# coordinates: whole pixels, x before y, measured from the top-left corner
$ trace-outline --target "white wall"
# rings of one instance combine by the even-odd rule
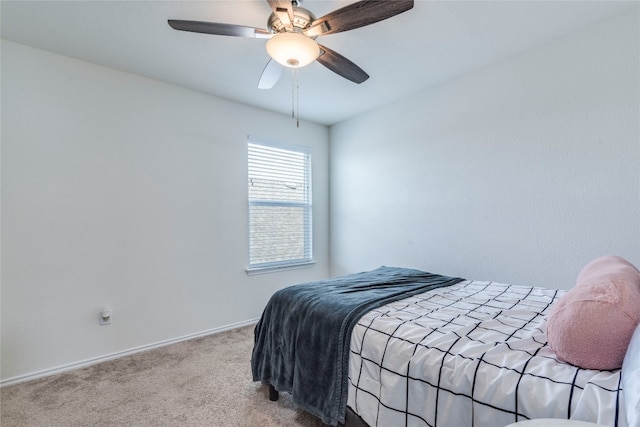
[[[259,317],[269,296],[280,287],[328,276],[328,128],[303,121],[298,129],[290,118],[118,71],[4,41],[2,45],[2,183],[1,374],[6,383],[39,372],[243,322]],[[247,277],[247,235],[246,136],[250,134],[313,147],[314,253],[317,264],[312,268]],[[99,327],[98,316],[103,303],[113,307],[113,324]]]
[[[331,274],[342,274],[387,265],[400,265],[469,278],[570,289],[580,268],[592,258],[606,254],[617,254],[640,266],[640,149],[639,26],[637,13],[614,18],[537,48],[332,127],[330,132]]]

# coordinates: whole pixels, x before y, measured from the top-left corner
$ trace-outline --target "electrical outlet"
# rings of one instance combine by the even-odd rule
[[[104,306],[100,314],[100,325],[110,325],[112,320],[112,310],[109,306]]]

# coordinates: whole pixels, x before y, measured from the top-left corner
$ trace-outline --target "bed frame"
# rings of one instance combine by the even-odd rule
[[[369,427],[351,408],[347,407],[346,418],[345,423],[341,426],[348,427]],[[268,394],[269,400],[274,402],[279,400],[279,393],[270,383],[268,386]]]

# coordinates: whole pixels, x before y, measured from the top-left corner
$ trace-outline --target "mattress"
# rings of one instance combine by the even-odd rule
[[[353,329],[350,342],[348,391],[348,406],[370,426],[499,427],[515,422],[535,418],[561,418],[594,422],[605,426],[626,427],[620,370],[608,371],[586,370],[559,361],[548,346],[546,335],[546,316],[550,307],[566,291],[479,281],[466,280],[449,287],[421,293],[374,309],[363,315]]]

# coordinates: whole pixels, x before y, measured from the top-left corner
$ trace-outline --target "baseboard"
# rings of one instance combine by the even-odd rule
[[[134,354],[153,349],[177,343],[230,330],[250,325],[255,323],[260,319],[256,318],[245,321],[223,326],[200,332],[166,340],[109,354],[64,365],[14,377],[2,380],[0,380],[0,388],[49,376],[77,369]]]

